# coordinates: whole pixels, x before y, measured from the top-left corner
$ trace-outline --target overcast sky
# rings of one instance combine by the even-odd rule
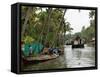
[[[81,10],[79,13],[79,10],[72,9],[68,9],[70,10],[67,10],[64,18],[69,22],[70,22],[71,26],[74,30],[71,31],[73,32],[71,33],[80,32],[83,26],[88,27],[89,25],[89,14],[90,10]]]

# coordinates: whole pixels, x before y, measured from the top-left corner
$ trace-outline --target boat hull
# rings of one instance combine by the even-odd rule
[[[84,44],[79,44],[77,45],[72,45],[72,48],[84,48]]]
[[[51,55],[52,56],[48,55],[48,57],[41,57],[35,58],[37,57],[29,58],[31,57],[25,58],[21,58],[23,59],[23,63],[26,64],[36,64],[42,62],[44,62],[50,60],[55,59],[59,56]]]

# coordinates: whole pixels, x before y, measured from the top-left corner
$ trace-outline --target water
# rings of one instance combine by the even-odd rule
[[[64,55],[62,55],[55,59],[40,63],[37,64],[25,65],[26,66],[22,65],[22,69],[25,70],[39,70],[52,69],[56,69],[69,68],[73,68],[84,67],[88,67],[95,66],[95,48],[94,47],[90,47],[86,45],[85,44],[85,48],[81,48],[73,49],[72,50],[71,45],[65,45],[64,50]]]
[[[66,67],[69,68],[74,68],[78,67],[76,68],[81,67],[88,67],[95,66],[95,48],[94,47],[90,47],[86,45],[85,44],[85,48],[79,48],[73,49],[72,50],[71,45],[67,45],[66,47],[65,45],[65,56],[66,60],[65,58],[66,62]]]

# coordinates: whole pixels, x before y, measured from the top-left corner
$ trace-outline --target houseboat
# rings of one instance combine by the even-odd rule
[[[72,48],[84,48],[84,40],[82,39],[78,36],[72,41]]]

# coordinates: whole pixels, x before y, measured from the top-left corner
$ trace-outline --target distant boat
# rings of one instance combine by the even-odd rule
[[[84,48],[84,40],[82,40],[78,35],[72,42],[72,48]]]

